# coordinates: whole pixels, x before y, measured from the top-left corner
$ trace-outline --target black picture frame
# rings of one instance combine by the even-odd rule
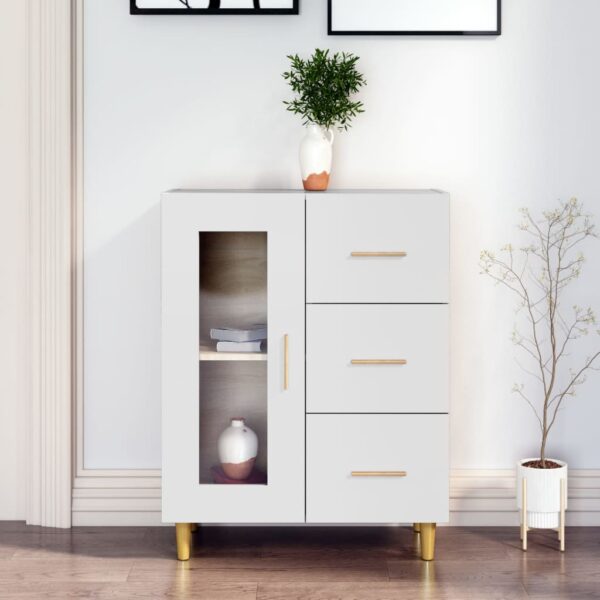
[[[497,0],[497,26],[495,30],[485,31],[402,31],[401,30],[371,31],[367,30],[363,31],[334,31],[332,25],[332,13],[333,9],[332,4],[333,0],[328,0],[328,35],[333,36],[500,36],[502,32],[502,0]]]
[[[201,9],[196,8],[186,9],[158,8],[154,9],[140,8],[137,5],[137,0],[130,0],[130,14],[133,15],[299,15],[299,0],[293,0],[293,7],[289,9],[288,8],[278,9]]]

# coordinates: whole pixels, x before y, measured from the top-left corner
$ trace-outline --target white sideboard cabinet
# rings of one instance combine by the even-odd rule
[[[433,560],[436,523],[448,521],[448,321],[449,195],[436,191],[333,191],[309,194],[299,191],[208,191],[178,190],[164,193],[162,202],[162,521],[176,524],[178,559],[188,560],[197,523],[323,524],[412,524],[420,534],[421,557]],[[233,418],[241,418],[258,436],[258,450],[251,476],[243,481],[231,480],[220,467],[218,438]],[[265,324],[269,335],[259,351],[218,352],[210,329]]]

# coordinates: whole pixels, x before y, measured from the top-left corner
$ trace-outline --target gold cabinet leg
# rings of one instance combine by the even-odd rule
[[[413,532],[416,533],[420,533],[421,531],[421,524],[419,523],[414,523],[413,526]]]
[[[421,523],[420,526],[421,550],[421,556],[422,560],[429,561],[434,560],[435,544],[436,523]]]
[[[177,555],[178,560],[183,561],[189,560],[190,556],[192,532],[192,523],[176,523],[176,533]]]

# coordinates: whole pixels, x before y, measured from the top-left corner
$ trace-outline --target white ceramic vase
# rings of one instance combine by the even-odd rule
[[[553,459],[548,459],[559,464],[561,468],[547,469],[540,469],[527,467],[523,464],[536,459],[522,459],[517,466],[517,499],[518,507],[521,511],[523,507],[523,479],[526,478],[527,525],[532,528],[555,529],[559,527],[560,521],[561,499],[561,480],[564,480],[565,508],[567,503],[568,491],[567,485],[568,469],[567,463]]]
[[[332,163],[332,149],[334,138],[333,130],[326,130],[321,126],[314,124],[307,125],[306,133],[300,145],[300,165],[304,189],[310,191],[325,191],[328,187]]]
[[[232,418],[229,426],[221,434],[218,439],[218,453],[222,469],[229,478],[239,480],[243,480],[249,477],[253,469],[257,454],[258,448],[258,439],[256,433],[246,425],[243,418]]]

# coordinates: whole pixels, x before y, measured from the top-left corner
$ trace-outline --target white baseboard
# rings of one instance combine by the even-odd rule
[[[459,526],[518,526],[519,516],[516,508],[515,489],[516,491],[515,474],[514,470],[453,470],[451,474],[450,491],[450,525]],[[600,470],[573,470],[569,470],[569,492],[567,518],[567,526],[600,526]]]
[[[145,476],[133,475],[129,471],[114,472],[109,475],[94,475],[94,470],[86,470],[84,475],[75,478],[73,487],[72,504],[72,521],[74,526],[152,526],[161,525],[161,478],[159,474]]]
[[[93,471],[86,471],[85,476],[75,478],[73,493],[72,520],[74,526],[142,526],[161,525],[161,479],[159,475],[146,476],[130,475],[126,472],[104,476],[95,476]],[[513,470],[452,470],[450,485],[450,526],[517,526],[518,522],[515,495],[515,476]],[[569,494],[567,518],[567,526],[600,526],[600,470],[570,470],[569,475]]]

